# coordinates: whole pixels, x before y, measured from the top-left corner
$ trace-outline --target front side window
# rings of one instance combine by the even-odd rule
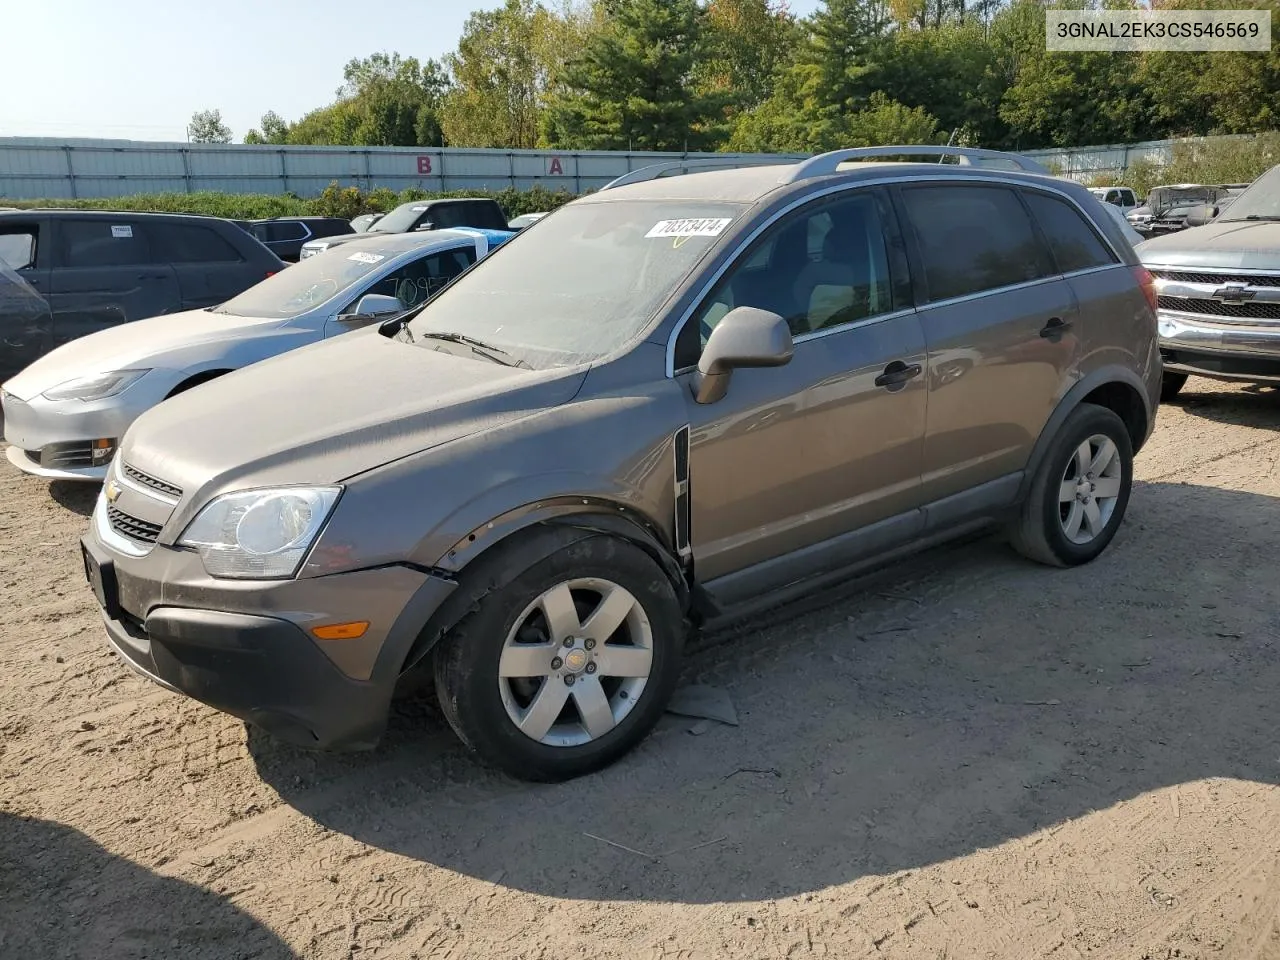
[[[0,262],[14,270],[28,269],[35,265],[37,248],[37,226],[25,226],[0,229]]]
[[[422,334],[460,333],[501,349],[534,368],[575,365],[605,357],[638,338],[648,328],[662,306],[730,226],[743,207],[728,202],[603,200],[577,203],[564,207],[535,230],[515,236],[440,295],[408,323],[402,339],[428,349],[435,345]]]
[[[1030,218],[1012,188],[958,185],[907,187],[902,192],[905,208],[916,238],[929,302],[944,300],[1044,278],[1056,272],[1047,248],[1037,239]]]
[[[474,247],[442,251],[420,259],[408,264],[376,282],[360,295],[374,294],[395,296],[406,310],[424,303],[475,262],[476,256]],[[348,309],[354,309],[358,296]]]
[[[882,193],[861,192],[841,199],[819,201],[787,216],[759,237],[719,281],[682,330],[677,344],[675,366],[678,370],[695,364],[715,325],[733,308],[744,306],[760,308],[782,316],[796,337],[887,313],[896,308],[885,237],[893,227]]]
[[[151,252],[141,224],[136,222],[95,219],[95,220],[63,220],[60,225],[63,265],[73,268],[90,268],[132,265],[145,265],[151,262]]]
[[[1096,232],[1075,207],[1065,201],[1036,192],[1026,191],[1024,196],[1050,246],[1059,271],[1065,273],[1114,264],[1116,260]]]

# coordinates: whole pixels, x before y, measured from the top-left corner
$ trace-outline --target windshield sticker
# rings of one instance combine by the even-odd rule
[[[668,220],[657,222],[644,237],[648,238],[672,238],[711,237],[718,236],[732,222],[732,218],[696,218],[692,219]]]
[[[130,225],[112,225],[111,232],[113,238],[133,238],[132,229]]]
[[[410,208],[412,212],[419,213],[424,212],[429,208],[423,204],[422,206],[414,206]]]
[[[369,264],[375,264],[385,259],[385,255],[374,254],[365,252],[358,252],[349,256],[347,260]]]

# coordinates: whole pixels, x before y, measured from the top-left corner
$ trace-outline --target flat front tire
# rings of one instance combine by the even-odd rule
[[[600,534],[566,545],[495,588],[443,639],[434,656],[435,683],[442,711],[459,737],[485,761],[520,779],[554,782],[573,778],[610,764],[637,745],[657,723],[678,681],[685,629],[684,618],[674,590],[663,570],[643,550],[621,539]]]
[[[1074,566],[1092,561],[1109,545],[1123,518],[1131,491],[1133,471],[1133,444],[1123,420],[1112,410],[1092,404],[1081,404],[1063,423],[1040,464],[1010,535],[1015,549],[1028,558],[1053,566]]]

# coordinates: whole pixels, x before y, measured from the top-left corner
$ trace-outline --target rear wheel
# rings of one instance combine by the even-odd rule
[[[1168,402],[1174,399],[1184,387],[1188,379],[1188,374],[1172,373],[1163,373],[1162,378],[1160,398],[1162,402]]]
[[[435,653],[435,681],[442,710],[459,736],[486,761],[523,780],[558,781],[581,775],[611,763],[641,741],[660,718],[678,679],[685,624],[673,587],[657,564],[642,550],[624,541],[600,535],[564,547],[484,596],[478,608],[449,633]]]
[[[1069,566],[1090,562],[1106,548],[1121,523],[1131,491],[1133,464],[1132,442],[1124,422],[1113,410],[1091,404],[1082,404],[1067,417],[1041,463],[1011,534],[1014,547],[1026,557],[1048,565]]]

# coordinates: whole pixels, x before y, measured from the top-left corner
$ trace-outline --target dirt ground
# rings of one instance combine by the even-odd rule
[[[654,958],[1263,958],[1280,957],[1280,586],[1276,563],[1280,536],[1280,395],[1193,380],[1182,402],[1162,409],[1158,432],[1140,457],[1128,519],[1108,554],[1087,568],[1058,572],[1028,564],[991,540],[936,551],[838,595],[811,600],[721,635],[691,657],[687,676],[728,690],[742,722],[690,734],[691,721],[670,716],[639,751],[612,769],[564,786],[529,787],[477,767],[427,703],[399,708],[386,743],[375,754],[326,756],[300,752],[129,674],[107,647],[75,552],[93,492],[0,472],[0,958],[42,958]]]

